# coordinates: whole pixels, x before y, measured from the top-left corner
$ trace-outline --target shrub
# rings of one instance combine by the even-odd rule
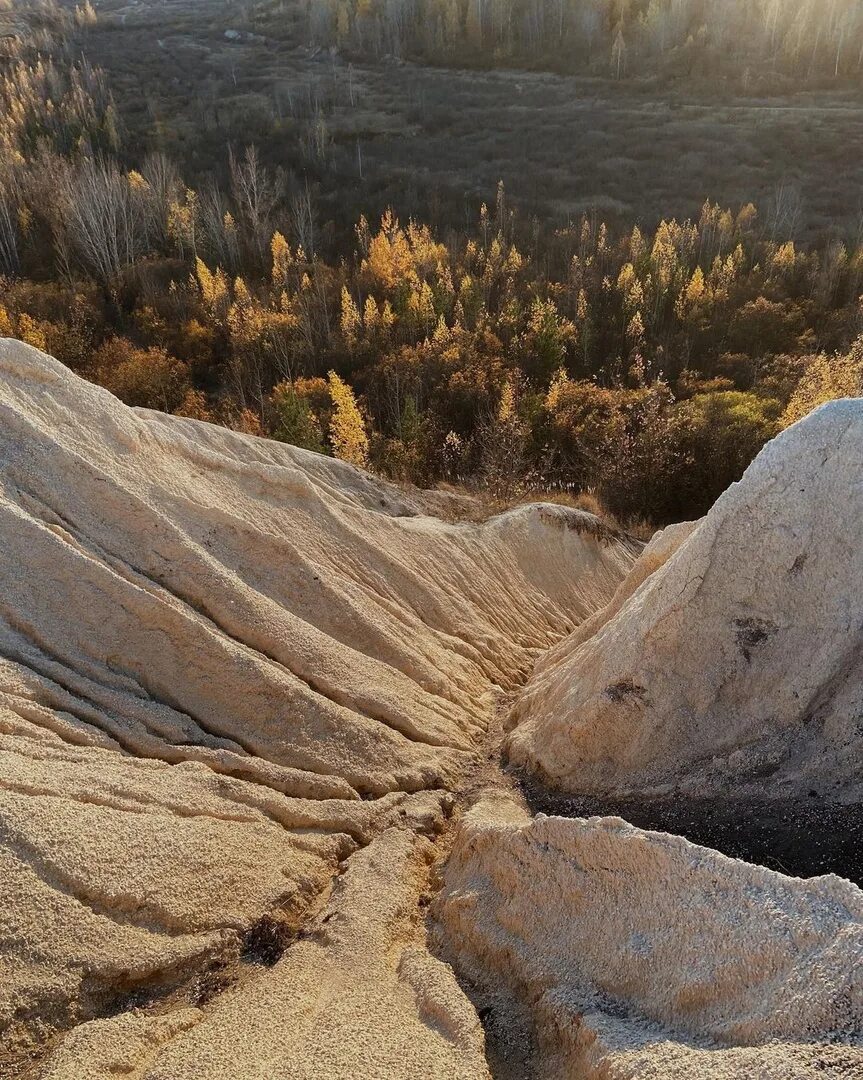
[[[296,446],[324,454],[325,449],[321,424],[312,409],[308,397],[299,394],[293,383],[285,381],[275,387],[270,399],[272,413],[271,430],[274,437],[279,440]]]
[[[159,347],[137,348],[128,339],[115,337],[102,344],[93,355],[87,374],[95,382],[99,383],[128,405],[173,412],[182,405],[191,387],[188,371],[184,364]]]
[[[673,510],[677,514],[704,514],[729,485],[739,480],[750,463],[766,443],[778,433],[781,403],[774,398],[736,391],[725,391],[701,394],[676,405],[673,415],[673,436],[677,449],[678,476],[667,478],[675,491]]]
[[[838,398],[859,396],[863,390],[863,336],[854,343],[848,354],[829,357],[823,354],[811,357],[781,419],[781,427],[786,427],[800,419],[822,404]]]

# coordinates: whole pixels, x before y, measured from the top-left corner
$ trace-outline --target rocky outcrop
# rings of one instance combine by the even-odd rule
[[[512,802],[501,798],[479,804],[462,821],[435,910],[444,936],[444,951],[465,979],[482,988],[486,1009],[506,1012],[513,999],[528,1003],[535,1029],[534,1075],[539,1078],[570,1076],[608,1080],[757,1076],[765,1080],[863,1075],[863,893],[848,882],[832,876],[803,881],[728,858],[675,836],[638,830],[619,819],[530,818]]]
[[[523,678],[541,652],[610,600],[634,553],[587,515],[553,507],[525,508],[484,523],[449,524],[424,514],[421,502],[338,461],[187,420],[131,409],[20,342],[2,342],[0,360],[0,1070],[75,1028],[44,1066],[49,1076],[199,1077],[273,1075],[291,1061],[292,1076],[484,1076],[481,1031],[451,975],[425,953],[418,906],[431,836],[445,821],[446,794],[477,757],[495,701]],[[262,935],[268,940],[265,978],[255,954]],[[169,1001],[168,1018],[154,1005],[138,1016],[135,1006]]]
[[[682,794],[860,801],[863,791],[861,714],[863,710],[863,554],[858,535],[863,509],[863,401],[842,401],[825,406],[769,444],[745,474],[694,529],[678,527],[653,543],[607,612],[598,615],[554,650],[524,690],[514,711],[507,749],[511,759],[567,791],[619,796]]]

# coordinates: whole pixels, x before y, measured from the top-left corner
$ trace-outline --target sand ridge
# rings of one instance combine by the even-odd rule
[[[451,524],[429,516],[416,498],[333,459],[200,423],[128,408],[33,348],[11,341],[0,343],[0,917],[0,1065],[57,1044],[61,1075],[96,1076],[99,1068],[117,1069],[115,1032],[129,1048],[121,1066],[137,1076],[250,1075],[257,1046],[265,1076],[283,1060],[305,1060],[303,1076],[412,1075],[429,1068],[455,1075],[485,1075],[481,1027],[449,970],[427,954],[419,914],[430,841],[446,820],[448,793],[478,757],[495,703],[525,678],[537,655],[610,598],[634,558],[631,545],[599,533],[592,518],[559,507],[524,508],[481,524]],[[392,1012],[391,1034],[360,1061],[361,1035],[345,1037],[340,1054],[322,1038],[274,1044],[265,1059],[260,1032],[234,1059],[181,1050],[217,1003],[233,1044],[279,1008],[288,1030],[314,1005],[314,979],[327,969],[336,988],[357,984],[354,1023],[367,1007]],[[279,941],[295,944],[259,980],[244,959],[274,918]],[[332,936],[343,917],[363,939],[355,948]],[[205,988],[227,972],[240,973],[214,1003]],[[359,883],[342,902],[330,894],[342,879]],[[173,1020],[137,1003],[172,1001]]]

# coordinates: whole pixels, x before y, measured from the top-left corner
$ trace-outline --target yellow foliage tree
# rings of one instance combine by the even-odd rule
[[[796,249],[793,240],[789,240],[778,248],[772,258],[771,263],[773,269],[780,273],[793,271],[795,267],[796,257]]]
[[[387,288],[393,288],[407,281],[413,269],[413,262],[408,239],[392,212],[388,210],[383,216],[380,230],[370,241],[368,259],[363,261],[363,267],[368,270],[379,283]]]
[[[348,345],[352,348],[356,345],[357,338],[362,325],[362,320],[358,309],[348,289],[344,285],[341,296],[341,315],[340,324],[342,333]]]
[[[643,320],[640,312],[636,311],[628,324],[626,331],[626,337],[628,342],[633,349],[638,348],[643,344],[645,335],[645,329]]]
[[[685,319],[691,314],[697,314],[708,297],[707,287],[704,274],[700,266],[697,265],[688,283],[682,290],[675,306],[675,312],[678,318]]]
[[[335,456],[359,468],[365,468],[368,463],[369,442],[364,422],[352,390],[335,372],[328,372],[328,386],[333,408],[333,413],[329,428],[329,438]]]
[[[859,337],[848,354],[829,356],[822,354],[812,357],[780,421],[781,427],[786,428],[807,415],[822,404],[842,398],[860,396],[863,391],[863,337]]]
[[[380,285],[390,289],[405,285],[416,279],[430,274],[448,255],[446,247],[435,242],[428,227],[411,221],[405,231],[390,209],[382,215],[380,231],[368,242],[368,257],[362,263],[363,269],[370,273]]]
[[[46,336],[44,330],[34,318],[25,313],[19,316],[18,321],[17,337],[24,342],[41,351],[47,352],[48,348]]]
[[[230,300],[228,280],[221,267],[212,272],[200,258],[195,258],[196,272],[192,283],[197,285],[202,301],[213,322],[222,323],[226,316]]]
[[[275,285],[283,289],[287,288],[288,275],[293,263],[293,259],[290,247],[283,234],[277,231],[273,235],[271,242],[272,270],[272,279]]]
[[[200,206],[198,195],[194,190],[186,187],[182,199],[174,199],[170,202],[168,210],[168,234],[175,244],[181,256],[184,257],[189,252],[197,257],[197,243],[198,221]]]
[[[500,403],[498,409],[498,420],[502,423],[508,423],[513,421],[516,417],[516,411],[515,390],[512,381],[508,380],[505,384],[502,391]]]

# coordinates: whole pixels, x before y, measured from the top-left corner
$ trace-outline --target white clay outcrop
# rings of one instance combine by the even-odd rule
[[[585,1080],[680,1080],[758,1076],[760,1080],[863,1076],[863,892],[833,875],[804,881],[731,859],[672,835],[644,832],[617,818],[569,819],[539,816],[532,820],[512,802],[500,797],[480,803],[462,820],[436,907],[448,955],[461,976],[482,987],[490,1006],[505,1012],[510,1001],[528,1002],[536,1030],[535,1075],[542,1080],[573,1076]]]
[[[651,544],[607,613],[601,613],[550,653],[521,695],[511,721],[508,756],[564,790],[619,796],[681,792],[698,796],[748,793],[760,796],[858,801],[863,797],[863,648],[863,549],[859,535],[863,512],[863,401],[850,400],[826,405],[775,439],[696,527],[678,526]]]

